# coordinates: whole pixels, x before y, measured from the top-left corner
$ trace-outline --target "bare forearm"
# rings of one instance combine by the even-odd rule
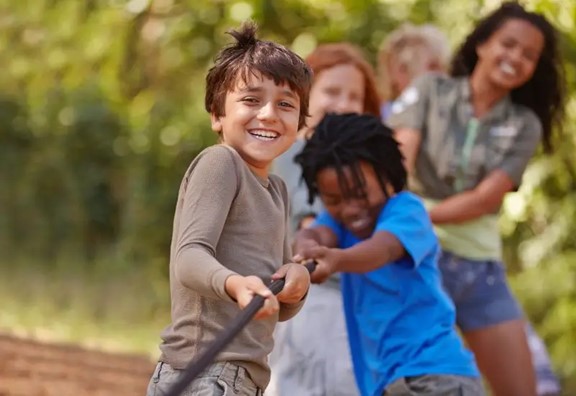
[[[493,171],[473,189],[452,196],[444,200],[429,211],[432,222],[436,224],[455,223],[460,223],[473,220],[487,214],[496,213],[499,209],[506,193],[512,191],[514,187],[514,181],[503,171],[498,169]]]
[[[308,244],[311,240],[321,245],[321,239],[319,234],[313,229],[300,229],[296,234],[292,245],[292,249],[294,253],[298,253],[304,245]]]
[[[293,244],[293,249],[294,253],[300,252],[301,248],[305,247],[310,245],[310,242],[314,242],[319,245],[329,247],[337,247],[337,237],[326,227],[320,226],[316,227],[300,229],[296,234]]]
[[[432,208],[429,213],[431,219],[434,224],[461,223],[473,220],[487,214],[492,213],[498,208],[486,202],[483,197],[473,191],[467,191],[448,198],[444,200]]]
[[[337,252],[338,258],[335,262],[334,271],[361,273],[369,272],[398,259],[405,254],[405,250],[395,236],[387,232],[377,232],[374,236],[347,249],[341,249]]]
[[[460,223],[473,220],[486,214],[486,211],[481,200],[474,196],[474,194],[467,192],[465,192],[446,199],[437,205],[433,207],[429,213],[431,219],[434,224]]]

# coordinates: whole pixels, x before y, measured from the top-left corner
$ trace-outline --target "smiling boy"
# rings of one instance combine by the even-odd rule
[[[296,160],[303,168],[303,177],[308,187],[310,202],[319,194],[325,207],[311,228],[301,229],[296,235],[294,261],[313,258],[319,262],[312,276],[313,282],[322,282],[335,272],[341,272],[342,295],[356,382],[362,396],[410,396],[423,395],[446,396],[479,396],[484,394],[472,354],[465,349],[455,329],[455,313],[453,305],[441,286],[437,263],[439,244],[421,199],[404,190],[407,176],[398,146],[389,129],[382,125],[378,117],[367,115],[326,115]]]
[[[181,374],[186,365],[201,354],[210,343],[255,295],[266,296],[266,302],[256,315],[257,320],[251,321],[202,374],[187,387],[183,395],[261,395],[269,380],[267,357],[273,346],[272,333],[277,321],[287,320],[297,313],[303,303],[310,281],[307,270],[302,266],[291,262],[291,251],[288,241],[288,208],[286,188],[281,178],[267,174],[272,161],[291,146],[307,114],[311,72],[300,57],[280,45],[255,38],[256,27],[252,24],[245,24],[237,31],[230,32],[237,42],[221,50],[207,76],[205,104],[211,116],[212,129],[220,135],[220,143],[201,152],[190,165],[181,183],[174,221],[170,258],[170,282],[172,323],[162,333],[161,355],[148,388],[148,396],[165,394]],[[275,297],[266,286],[270,279],[286,278],[284,290]]]

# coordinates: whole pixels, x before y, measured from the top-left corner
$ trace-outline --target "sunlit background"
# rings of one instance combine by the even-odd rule
[[[174,207],[180,179],[193,156],[215,140],[203,108],[204,77],[216,51],[230,39],[223,33],[249,18],[259,22],[261,37],[283,43],[304,57],[318,43],[346,40],[360,45],[374,64],[379,46],[386,34],[403,22],[434,23],[446,32],[454,50],[476,18],[497,6],[500,1],[460,0],[267,0],[251,1],[195,0],[0,0],[0,213],[0,331],[47,341],[65,341],[110,351],[135,352],[156,357],[160,330],[168,323],[169,309],[167,274],[168,249]],[[576,2],[571,0],[528,0],[524,4],[547,15],[561,32],[570,96],[568,121],[553,157],[538,156],[527,171],[522,189],[507,199],[501,225],[505,239],[507,263],[515,289],[550,350],[555,367],[567,388],[567,396],[576,394],[576,123]]]

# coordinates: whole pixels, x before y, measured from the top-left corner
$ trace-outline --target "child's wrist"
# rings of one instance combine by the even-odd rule
[[[346,261],[345,249],[335,248],[331,248],[330,251],[331,249],[332,260],[329,261],[329,268],[331,273],[333,274],[341,271],[341,264]]]
[[[243,276],[237,275],[231,275],[226,278],[224,287],[226,292],[230,297],[232,299],[236,302],[237,302],[237,282]]]

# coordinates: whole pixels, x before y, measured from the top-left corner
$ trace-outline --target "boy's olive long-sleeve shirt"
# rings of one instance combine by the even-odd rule
[[[181,183],[174,220],[170,259],[170,279],[172,323],[162,333],[161,355],[160,360],[182,370],[191,360],[196,359],[240,312],[239,308],[226,292],[224,285],[228,276],[238,274],[243,276],[256,275],[268,283],[272,274],[282,265],[290,261],[291,253],[288,236],[288,200],[285,184],[279,177],[272,175],[266,180],[254,175],[237,152],[228,146],[216,145],[205,150],[196,157],[188,169]],[[267,358],[273,346],[273,330],[278,320],[286,320],[295,315],[302,306],[303,302],[292,305],[281,304],[279,315],[251,321],[222,353],[215,357],[215,361],[230,361],[247,369],[254,382],[263,389],[268,385],[270,373]]]

